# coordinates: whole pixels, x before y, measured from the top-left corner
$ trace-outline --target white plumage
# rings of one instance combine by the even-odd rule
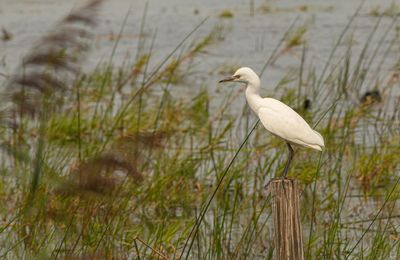
[[[292,144],[295,144],[315,149],[321,151],[324,146],[324,141],[321,135],[310,127],[303,118],[292,109],[290,107],[279,101],[271,98],[264,98],[263,101],[267,105],[260,107],[258,111],[254,111],[259,117],[263,125],[268,131]]]
[[[222,80],[219,82],[226,82],[230,81],[235,82],[240,82],[246,84],[246,98],[249,106],[257,115],[265,128],[270,132],[286,141],[289,149],[289,157],[282,177],[285,178],[293,155],[293,150],[290,144],[294,144],[310,148],[321,151],[324,146],[324,141],[322,136],[317,131],[313,130],[301,116],[290,107],[278,100],[271,98],[262,98],[259,93],[260,85],[260,80],[257,74],[252,69],[244,67],[237,70],[231,77]]]

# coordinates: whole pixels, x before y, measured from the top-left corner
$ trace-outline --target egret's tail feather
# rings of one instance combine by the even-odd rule
[[[309,147],[316,150],[321,151],[322,151],[324,146],[314,145],[306,145]]]
[[[324,140],[321,134],[318,132],[314,130],[313,131],[316,135],[318,138],[318,142],[315,143],[319,146],[320,146],[321,151],[324,146],[325,146],[324,144]]]

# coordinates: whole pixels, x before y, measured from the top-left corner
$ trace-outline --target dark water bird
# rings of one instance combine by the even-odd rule
[[[9,41],[11,40],[13,35],[7,30],[3,27],[2,26],[2,30],[1,28],[2,33],[1,37],[0,37],[2,41],[7,42],[5,41]]]
[[[303,114],[309,111],[310,111],[312,105],[310,104],[312,104],[310,99],[306,98],[307,99],[304,99],[301,105],[297,107],[293,108],[296,112],[302,115]]]
[[[309,111],[307,110],[311,109],[311,100],[307,98],[303,101],[303,108],[305,111]]]
[[[369,105],[375,103],[379,103],[382,101],[382,97],[379,91],[380,90],[373,90],[371,91],[366,91],[362,97],[361,96],[360,103],[363,105]]]
[[[246,98],[249,106],[259,118],[265,128],[274,135],[279,137],[286,142],[289,152],[289,156],[285,166],[282,178],[286,178],[287,173],[293,157],[294,153],[292,145],[297,145],[314,149],[322,152],[324,145],[324,140],[321,134],[311,128],[305,120],[300,115],[287,105],[278,100],[271,98],[262,98],[259,93],[260,87],[260,79],[256,73],[251,69],[247,67],[242,67],[235,72],[232,76],[218,82],[238,82],[246,84]]]

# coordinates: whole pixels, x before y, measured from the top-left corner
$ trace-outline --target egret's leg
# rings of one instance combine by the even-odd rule
[[[287,144],[289,151],[289,156],[285,166],[284,171],[282,177],[282,179],[285,179],[291,163],[292,159],[294,155],[294,151],[290,144],[288,142]]]

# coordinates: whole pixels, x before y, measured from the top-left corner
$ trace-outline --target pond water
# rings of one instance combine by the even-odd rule
[[[112,59],[113,63],[117,66],[135,58],[140,41],[145,41],[144,48],[148,50],[155,35],[152,59],[149,66],[155,67],[203,20],[208,17],[205,23],[183,45],[183,50],[207,35],[217,26],[223,26],[221,40],[207,47],[205,52],[194,59],[190,69],[190,74],[181,84],[171,86],[178,89],[181,94],[190,97],[201,88],[206,88],[214,99],[218,100],[223,94],[231,91],[230,87],[219,87],[217,81],[239,66],[249,66],[260,72],[287,29],[296,20],[295,28],[304,25],[307,29],[304,39],[307,52],[306,63],[315,67],[317,75],[321,72],[342,32],[359,6],[360,1],[302,1],[260,1],[254,0],[254,11],[251,0],[216,1],[210,0],[199,1],[189,0],[153,0],[148,1],[114,0],[106,1],[100,12],[98,27],[94,31],[96,36],[92,48],[83,70],[89,71],[100,63],[109,61],[126,15],[127,21]],[[15,70],[21,59],[30,49],[34,42],[72,9],[85,1],[45,0],[0,0],[0,27],[11,35],[10,39],[0,39],[0,84]],[[375,56],[382,57],[389,48],[397,48],[397,52],[389,56],[383,61],[381,69],[382,75],[389,75],[400,58],[399,46],[390,47],[396,30],[392,28],[385,40],[380,42],[386,30],[394,20],[390,15],[384,16],[374,37],[368,39],[379,19],[373,12],[389,10],[394,1],[370,0],[364,4],[334,57],[340,60],[348,48],[348,42],[352,39],[352,59],[357,61],[366,41],[370,41],[372,51],[378,44],[382,44]],[[262,75],[263,93],[278,97],[282,93],[272,93],[273,88],[290,72],[297,73],[301,60],[303,44],[280,56]],[[374,206],[374,200],[367,203],[360,203],[359,214],[367,215],[366,211]],[[372,89],[376,80],[372,72],[368,77],[363,90]],[[395,88],[388,98],[395,100],[400,92],[400,88]],[[380,66],[381,59],[377,58],[373,63],[370,72]],[[140,30],[144,12],[146,17],[142,36]],[[234,106],[241,107],[245,101],[242,97]],[[221,18],[221,12],[226,12],[229,17]],[[360,201],[355,193],[354,205]],[[175,57],[182,51],[178,50]],[[378,79],[384,81],[389,79]]]
[[[289,26],[297,17],[296,26],[306,25],[307,31],[305,36],[307,49],[307,61],[315,65],[317,69],[323,67],[336,41],[360,3],[359,1],[254,1],[254,9],[250,0],[214,1],[173,0],[165,1],[156,0],[144,1],[115,0],[106,2],[101,10],[99,26],[95,29],[96,37],[86,64],[86,68],[92,68],[100,62],[108,62],[121,27],[129,9],[128,18],[113,59],[115,64],[121,64],[127,59],[135,57],[139,40],[143,38],[147,49],[156,31],[155,45],[151,64],[156,65],[177,46],[177,45],[203,18],[210,17],[186,43],[183,48],[207,35],[215,25],[222,25],[226,29],[223,34],[224,40],[207,48],[207,52],[195,61],[191,75],[193,81],[200,82],[213,92],[217,86],[216,82],[224,71],[224,67],[235,68],[241,66],[249,66],[259,72]],[[17,0],[0,0],[0,26],[12,35],[9,41],[0,41],[0,72],[4,75],[12,74],[13,70],[32,44],[56,22],[73,8],[85,1],[43,0],[39,1]],[[378,18],[370,14],[375,10],[382,12],[390,8],[392,1],[373,0],[364,4],[350,31],[355,41],[352,53],[356,59]],[[291,68],[298,68],[301,61],[301,45],[289,53],[280,57],[273,66],[269,66],[263,75],[264,91],[276,85]],[[380,29],[371,42],[376,44],[392,20],[389,16],[382,19]],[[146,4],[148,3],[144,34],[140,36],[140,27]],[[384,70],[390,70],[398,57],[391,56],[386,60]],[[233,17],[223,19],[219,15],[224,11],[229,11]],[[191,93],[191,83],[181,87]],[[341,51],[337,52],[338,55],[347,49],[344,43]],[[391,37],[387,37],[387,46]],[[382,52],[388,48],[382,47]]]

